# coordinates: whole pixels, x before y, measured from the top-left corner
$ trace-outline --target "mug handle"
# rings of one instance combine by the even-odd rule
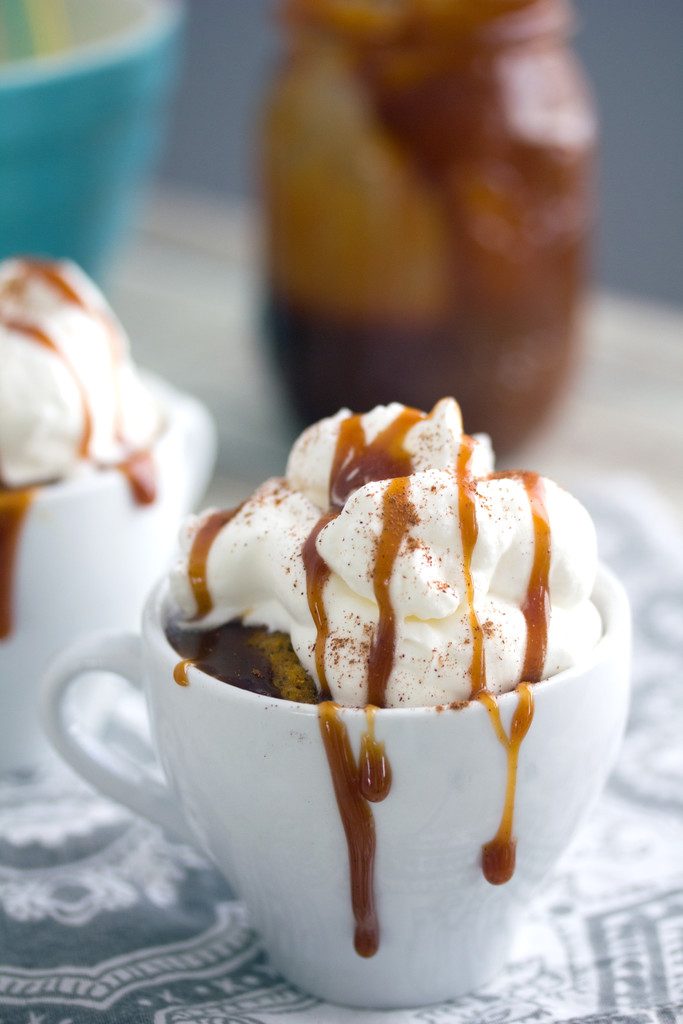
[[[104,631],[92,635],[74,644],[57,658],[44,676],[41,695],[41,716],[44,731],[55,748],[73,769],[102,793],[162,827],[181,840],[195,843],[174,798],[157,765],[149,765],[108,746],[101,738],[87,731],[74,709],[67,706],[69,690],[78,678],[88,671],[116,674],[128,681],[137,692],[142,693],[143,666],[141,638],[133,633]],[[139,740],[123,716],[118,713],[112,698],[104,708],[105,718],[116,723],[120,734],[129,736],[139,745]]]

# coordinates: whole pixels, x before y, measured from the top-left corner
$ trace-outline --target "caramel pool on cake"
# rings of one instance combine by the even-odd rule
[[[318,702],[321,737],[348,846],[356,950],[362,957],[375,954],[382,932],[374,904],[374,803],[391,798],[391,782],[403,770],[375,735],[376,720],[385,708],[433,706],[435,713],[454,714],[471,699],[482,702],[507,756],[507,782],[499,829],[480,852],[483,874],[491,884],[505,884],[515,869],[514,809],[517,765],[527,732],[533,727],[533,685],[579,662],[601,638],[601,621],[591,598],[597,567],[596,535],[586,509],[554,483],[531,472],[495,473],[489,439],[463,434],[460,410],[454,399],[442,399],[429,414],[400,405],[380,406],[361,416],[344,410],[308,429],[294,445],[284,478],[268,480],[236,510],[208,512],[189,521],[182,536],[182,554],[171,579],[175,611],[166,631],[179,656],[174,682],[191,687],[194,667],[264,698]],[[366,708],[366,728],[358,755],[352,749],[339,707]],[[508,734],[502,723],[496,696],[516,690],[518,703]]]

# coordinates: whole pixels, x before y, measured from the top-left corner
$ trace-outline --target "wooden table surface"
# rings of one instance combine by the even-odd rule
[[[257,231],[248,210],[179,194],[157,195],[148,205],[141,228],[115,269],[111,299],[130,333],[138,362],[206,400],[219,423],[221,450],[219,468],[208,500],[219,504],[235,501],[266,476],[280,473],[295,430],[260,336],[260,308]],[[538,470],[570,486],[581,480],[611,473],[635,473],[650,479],[668,500],[683,523],[683,311],[611,294],[597,294],[588,307],[584,364],[568,399],[539,437],[518,454],[517,465]]]

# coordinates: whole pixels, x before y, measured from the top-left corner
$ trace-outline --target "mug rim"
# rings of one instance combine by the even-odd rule
[[[158,40],[171,35],[184,20],[184,0],[134,0],[137,12],[125,27],[89,42],[49,56],[33,56],[10,62],[0,70],[0,94],[37,87],[53,81],[79,75],[121,63],[141,52]]]
[[[78,498],[83,491],[103,490],[115,483],[123,482],[123,477],[116,465],[106,466],[99,468],[86,464],[73,475],[50,482],[41,482],[23,485],[12,489],[18,491],[33,491],[34,495],[32,505],[35,507]],[[161,427],[148,449],[152,455],[182,430],[184,417],[188,408],[199,406],[205,410],[205,405],[193,396],[179,390],[157,375],[146,371],[141,371],[140,375],[153,395],[161,404],[162,418]]]
[[[577,664],[533,685],[535,692],[553,692],[581,678],[599,664],[609,659],[616,646],[630,644],[630,605],[624,586],[617,577],[604,563],[599,562],[592,598],[597,608],[603,625],[601,638],[589,655]],[[208,687],[212,689],[216,699],[251,703],[256,707],[307,717],[318,716],[319,705],[265,696],[222,682],[196,666],[191,666],[190,689],[197,685],[202,691]],[[170,601],[169,575],[165,575],[152,590],[145,605],[142,622],[142,634],[145,645],[157,652],[164,662],[183,660],[167,638],[163,625],[166,620]],[[456,705],[422,705],[406,707],[378,708],[376,712],[384,720],[409,715],[438,715],[446,709],[464,713],[475,707],[480,707],[480,701],[470,699]],[[339,713],[345,716],[365,716],[365,707],[338,705]],[[503,709],[517,698],[513,689],[496,696]]]

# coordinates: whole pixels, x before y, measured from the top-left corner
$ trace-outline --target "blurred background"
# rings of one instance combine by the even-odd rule
[[[229,502],[266,475],[281,471],[289,444],[303,423],[346,404],[359,409],[393,398],[428,407],[446,390],[463,402],[466,428],[491,432],[505,464],[530,464],[569,484],[608,472],[644,475],[683,509],[683,6],[679,0],[574,0],[575,25],[566,25],[564,0],[420,0],[439,28],[406,45],[382,34],[394,0],[160,0],[0,0],[0,249],[73,256],[104,283],[143,364],[203,396],[217,417],[221,436],[220,472],[212,498]],[[513,19],[491,45],[473,31],[504,7]]]
[[[641,0],[574,0],[577,19],[576,49],[590,77],[600,114],[602,180],[600,222],[596,267],[599,281],[620,291],[653,296],[683,305],[683,5],[679,0],[659,0],[652,6]],[[254,125],[260,119],[264,93],[280,48],[273,17],[273,0],[193,0],[189,8],[185,67],[173,113],[170,136],[158,177],[165,183],[232,200],[252,199],[257,193]]]

